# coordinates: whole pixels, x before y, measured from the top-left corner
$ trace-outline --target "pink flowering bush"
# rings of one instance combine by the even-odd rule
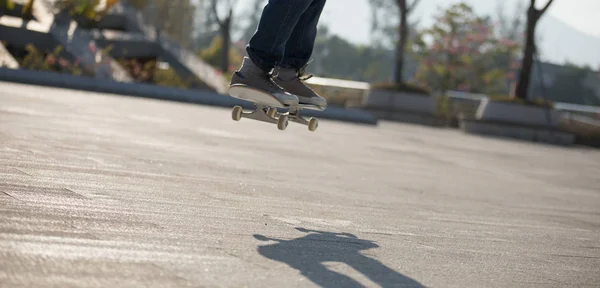
[[[443,93],[448,90],[456,90],[477,93],[506,93],[508,89],[508,78],[514,77],[514,72],[518,67],[511,66],[518,55],[520,43],[500,37],[489,19],[475,15],[471,7],[463,2],[452,6],[438,14],[432,27],[420,31],[415,45],[420,62],[420,66],[417,73],[417,80],[421,85],[426,86]]]
[[[82,60],[78,56],[74,61],[70,61],[63,52],[63,47],[59,46],[50,52],[41,51],[31,43],[25,47],[26,55],[23,59],[17,59],[21,67],[25,69],[45,71],[65,73],[76,75],[93,77],[100,64],[108,68],[108,73],[111,73],[112,69],[111,67],[110,58],[106,57],[111,47],[99,51],[99,54],[101,61],[88,65],[83,65]],[[89,43],[90,51],[96,51],[95,43]]]

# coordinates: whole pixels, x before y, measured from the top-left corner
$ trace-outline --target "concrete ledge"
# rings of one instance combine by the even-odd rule
[[[463,93],[455,91],[447,91],[446,97],[448,98],[450,122],[451,126],[457,128],[459,127],[459,119],[464,118],[474,118],[480,106],[482,100],[487,98],[487,96],[480,94],[475,94]]]
[[[436,115],[437,109],[436,97],[416,94],[375,89],[370,91],[363,104],[363,108],[373,114],[379,119],[431,126],[439,127],[446,126],[448,121],[439,117]]]
[[[575,136],[572,134],[556,130],[552,130],[523,126],[512,125],[503,123],[494,122],[490,122],[462,119],[459,121],[460,129],[467,133],[492,136],[537,142],[559,145],[569,146],[575,144]]]
[[[373,115],[379,119],[381,119],[406,123],[422,125],[436,127],[440,127],[447,126],[448,122],[447,120],[430,114],[424,113],[418,113],[410,111],[397,110],[385,109],[372,109],[366,108],[365,110],[369,112]]]
[[[510,123],[519,125],[536,126],[548,129],[558,129],[561,116],[561,112],[557,111],[553,109],[539,106],[533,106],[497,101],[491,101],[488,99],[483,99],[476,113],[475,117],[477,120]]]
[[[153,85],[134,83],[126,83],[95,79],[64,74],[39,71],[25,70],[16,70],[4,68],[0,68],[0,81],[4,81],[35,85],[81,90],[103,93],[120,94],[124,95],[190,103],[224,107],[232,107],[237,104],[249,110],[254,107],[252,103],[227,96],[210,91],[196,90],[186,90]],[[367,112],[357,109],[347,109],[335,107],[329,107],[324,111],[318,111],[306,110],[304,115],[320,118],[373,125],[377,125],[377,119]]]
[[[374,109],[387,109],[412,112],[422,114],[429,114],[433,115],[436,111],[436,107],[435,98],[432,96],[420,95],[412,93],[397,92],[391,91],[374,89],[369,91],[369,95],[368,96],[363,104],[366,107]]]
[[[600,120],[595,119],[591,117],[579,115],[571,113],[565,113],[561,119],[560,123],[562,130],[574,134],[576,137],[576,143],[596,147],[600,147]]]
[[[559,124],[561,113],[551,108],[524,105],[520,104],[494,101],[487,99],[483,99],[479,108],[474,118],[466,117],[459,118],[459,125],[460,129],[467,133],[486,135],[517,139],[529,141],[560,145],[571,145],[575,143],[575,135],[564,131],[560,131]]]

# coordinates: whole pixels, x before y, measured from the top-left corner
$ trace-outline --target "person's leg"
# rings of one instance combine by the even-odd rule
[[[312,7],[311,3],[323,0],[269,0],[263,10],[257,30],[250,40],[246,50],[249,57],[256,65],[269,72],[272,69],[283,60],[287,42],[290,37],[295,30],[299,21],[303,16],[306,10]]]
[[[297,96],[300,104],[310,104],[318,106],[324,109],[327,104],[325,99],[317,94],[302,82],[312,76],[310,75],[305,75],[305,68],[312,54],[317,33],[317,26],[326,1],[327,0],[314,0],[301,17],[297,23],[286,45],[284,57],[280,64],[278,64],[279,72],[275,80],[276,83],[290,93]]]
[[[283,58],[286,44],[297,23],[305,11],[314,0],[269,0],[267,5],[264,7],[257,30],[249,42],[246,49],[248,57],[244,57],[242,65],[234,74],[231,81],[230,86],[250,88],[261,91],[273,96],[285,104],[290,105],[294,105],[298,103],[297,96],[290,94],[276,84],[269,73]],[[253,97],[246,94],[243,90],[230,88],[230,94],[235,97],[242,98]],[[239,91],[233,93],[231,91]]]
[[[325,5],[326,0],[313,0],[309,7],[303,13],[293,30],[286,44],[285,49],[284,58],[278,66],[282,68],[290,68],[298,70],[304,67],[308,62],[313,53],[314,45],[317,34],[317,27],[320,17]]]

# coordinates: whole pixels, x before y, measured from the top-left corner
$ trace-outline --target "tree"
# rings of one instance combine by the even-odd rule
[[[499,64],[506,61],[506,57],[513,58],[518,50],[518,43],[501,37],[496,33],[489,17],[478,17],[470,6],[464,3],[460,3],[451,6],[435,16],[435,22],[432,27],[420,31],[416,42],[421,62],[417,76],[417,80],[422,84],[443,93],[450,89],[459,90],[469,92],[498,94],[508,90],[505,82],[508,66]]]
[[[525,16],[522,12],[525,8],[524,3],[519,1],[514,8],[514,12],[509,15],[505,14],[505,0],[499,0],[497,8],[497,18],[498,20],[497,31],[500,38],[506,39],[522,47],[525,41],[523,32],[525,23]],[[521,64],[517,52],[510,51],[504,55],[499,55],[500,57],[498,65],[508,69],[508,73],[506,74],[507,86],[509,90],[509,94],[514,92],[513,86],[516,80],[516,76],[521,67]]]
[[[198,51],[198,55],[204,60],[211,65],[215,67],[223,67],[222,63],[223,59],[222,55],[223,51],[223,42],[221,36],[217,36],[212,39],[212,43],[205,49]],[[241,65],[243,57],[240,52],[236,49],[230,48],[228,55],[229,63],[230,67],[227,71],[232,72],[231,70],[235,69]],[[231,74],[226,74],[227,78]]]
[[[249,42],[249,41],[254,34],[259,24],[261,15],[261,11],[263,7],[264,0],[253,0],[252,4],[248,11],[246,12],[248,16],[245,27],[243,29],[241,39],[245,43]]]
[[[28,0],[23,7],[22,12],[22,16],[24,19],[29,21],[33,19],[34,18],[33,13],[33,9],[35,0]]]
[[[520,43],[524,43],[524,36],[522,32],[524,30],[524,26],[525,16],[522,12],[524,8],[523,2],[517,2],[515,7],[514,13],[511,13],[509,16],[504,13],[505,9],[505,0],[499,0],[497,8],[498,27],[497,31],[500,37],[514,41]]]
[[[398,30],[399,36],[396,48],[395,78],[394,79],[396,84],[403,84],[403,76],[404,58],[407,40],[408,40],[408,18],[410,11],[411,13],[417,4],[418,4],[419,0],[413,0],[412,4],[408,5],[406,0],[396,0],[399,9],[400,17],[400,24]]]
[[[218,25],[214,19],[213,12],[211,8],[212,0],[197,0],[196,3],[197,11],[196,9],[195,19],[194,44],[194,49],[199,50],[205,49],[206,47],[210,46],[216,34],[219,34],[218,29]]]
[[[183,47],[191,49],[193,37],[193,29],[192,25],[195,14],[195,7],[193,4],[194,1],[188,0],[179,0],[175,1],[169,0],[152,0],[153,8],[156,10],[152,13],[157,17],[154,23],[161,33],[164,33]]]
[[[359,81],[376,82],[388,80],[393,72],[393,53],[376,47],[357,45],[350,42],[330,32],[327,24],[322,24],[318,30],[313,54],[314,62],[313,68],[315,73],[324,77]]]
[[[163,35],[177,43],[182,47],[187,48],[191,48],[193,43],[194,31],[192,23],[194,22],[196,10],[196,0],[179,0],[175,1],[169,0],[120,0],[121,2],[137,9],[142,14],[147,25],[151,26],[156,32],[158,36]],[[111,4],[116,4],[116,0],[103,0],[100,2],[105,2],[107,6]]]
[[[221,65],[220,70],[223,72],[227,72],[229,68],[229,53],[231,45],[231,32],[233,16],[233,9],[238,0],[223,0],[219,1],[215,0],[211,0],[211,7],[212,15],[217,23],[219,27],[220,35],[222,39],[221,61]],[[224,17],[219,16],[218,6],[224,7],[225,13]],[[225,4],[219,5],[217,2]]]
[[[535,30],[539,20],[553,2],[553,0],[549,0],[542,9],[537,9],[535,6],[536,0],[530,0],[530,5],[527,12],[527,24],[525,34],[526,34],[526,38],[521,68],[522,67],[516,89],[516,97],[523,100],[527,99],[531,76],[531,73],[533,65],[533,56],[537,51],[535,43]]]
[[[405,62],[405,54],[407,43],[409,39],[410,25],[408,21],[410,14],[421,0],[413,0],[413,2],[409,4],[407,0],[370,0],[372,12],[372,31],[381,30],[384,34],[393,35],[397,35],[397,37],[393,37],[395,41],[395,57],[394,82],[397,84],[403,84],[404,82],[403,74]],[[392,29],[396,30],[393,34],[388,22],[381,23],[381,21],[389,21],[389,19],[399,19],[399,23]],[[373,35],[377,35],[377,33],[373,33]],[[379,42],[377,39],[375,42]]]

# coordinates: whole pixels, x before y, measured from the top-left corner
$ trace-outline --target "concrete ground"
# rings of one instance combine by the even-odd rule
[[[287,131],[278,131],[275,126],[245,119],[234,123],[227,109],[57,89],[0,83],[0,287],[356,287],[600,287],[600,150],[557,147],[472,136],[453,130],[387,123],[374,127],[323,120],[317,133],[292,123]]]

